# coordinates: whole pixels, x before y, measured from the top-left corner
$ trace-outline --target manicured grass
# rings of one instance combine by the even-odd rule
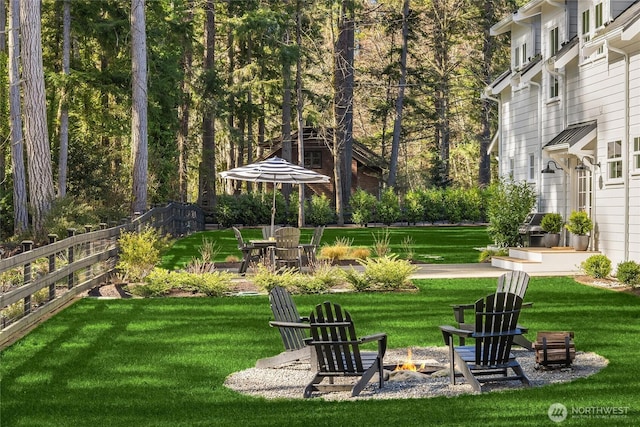
[[[268,400],[240,395],[223,387],[224,378],[233,372],[253,366],[256,359],[279,353],[283,348],[277,331],[267,326],[271,316],[267,296],[254,297],[111,300],[84,299],[52,318],[1,354],[0,425],[5,426],[304,426],[409,426],[444,425],[529,426],[554,425],[546,415],[550,405],[557,402],[571,408],[629,407],[626,418],[578,418],[572,414],[562,425],[637,425],[640,408],[640,368],[637,362],[640,349],[640,300],[634,296],[576,284],[571,278],[533,278],[530,283],[526,300],[535,304],[521,314],[521,323],[530,327],[530,338],[539,330],[574,330],[577,351],[594,351],[609,359],[610,365],[595,376],[564,384],[480,395],[385,401],[327,402],[320,400]],[[419,293],[390,293],[307,295],[294,297],[301,314],[309,313],[314,305],[328,298],[343,305],[353,315],[360,335],[382,331],[389,333],[389,347],[443,345],[438,325],[452,323],[451,304],[471,301],[495,290],[495,279],[418,280]]]
[[[425,227],[388,227],[391,252],[404,258],[403,242],[408,238],[412,239],[411,247],[418,261],[426,263],[471,263],[478,262],[479,253],[476,248],[486,247],[490,242],[485,226],[447,226],[437,227],[427,226]],[[233,255],[241,259],[241,253],[237,248],[237,241],[231,229],[197,232],[175,242],[171,249],[163,256],[162,267],[171,270],[182,267],[192,259],[200,256],[198,251],[204,238],[215,243],[219,251],[214,261],[224,261],[227,256]],[[379,227],[356,228],[350,227],[329,227],[325,229],[320,245],[333,244],[338,237],[352,240],[352,246],[373,247],[376,239],[383,240],[385,228]],[[262,239],[261,228],[243,228],[242,233],[245,241]],[[313,228],[302,228],[300,242],[309,242],[313,233]]]

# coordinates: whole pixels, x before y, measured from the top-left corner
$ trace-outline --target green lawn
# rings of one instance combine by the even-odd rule
[[[478,261],[479,251],[475,248],[484,247],[491,243],[485,227],[477,226],[448,226],[436,227],[429,226],[425,227],[388,227],[391,252],[403,257],[405,254],[403,246],[405,239],[411,238],[411,246],[417,260],[426,263],[473,263]],[[219,251],[214,261],[224,261],[227,256],[234,255],[241,259],[241,253],[237,248],[237,241],[231,229],[197,232],[175,242],[171,249],[163,256],[162,267],[171,270],[182,267],[193,258],[199,256],[198,249],[205,238],[215,243]],[[352,245],[372,248],[376,239],[383,240],[385,228],[377,227],[358,228],[348,227],[328,227],[324,232],[321,245],[334,243],[338,237],[352,240]],[[243,228],[242,233],[245,241],[262,238],[261,228]],[[301,232],[301,242],[309,242],[313,233],[313,228],[303,228]]]
[[[257,359],[279,353],[283,347],[277,331],[267,325],[271,315],[267,297],[181,298],[118,300],[84,299],[50,319],[1,354],[0,426],[305,426],[412,426],[441,425],[532,426],[553,425],[546,413],[552,403],[562,403],[570,409],[629,407],[626,418],[579,418],[570,414],[563,426],[637,425],[640,412],[640,368],[637,362],[640,349],[640,300],[635,296],[579,285],[570,278],[531,278],[526,300],[534,302],[533,308],[524,311],[520,320],[530,328],[530,338],[539,330],[574,330],[577,351],[593,351],[609,359],[609,366],[592,377],[565,384],[480,395],[385,401],[326,402],[320,399],[271,401],[238,394],[223,387],[224,378],[233,372],[251,367]],[[389,333],[389,347],[443,345],[438,326],[452,321],[451,304],[471,301],[494,290],[495,279],[435,279],[417,281],[419,293],[379,293],[294,296],[301,313],[309,313],[314,305],[328,298],[343,305],[353,315],[360,335],[382,331]]]

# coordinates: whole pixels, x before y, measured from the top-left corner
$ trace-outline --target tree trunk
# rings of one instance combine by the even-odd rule
[[[336,112],[337,126],[336,130],[338,137],[342,142],[340,148],[341,162],[341,206],[345,207],[350,196],[351,188],[353,136],[353,107],[354,85],[354,51],[355,29],[354,4],[352,0],[342,0],[338,25],[338,40],[335,49],[335,82],[337,98],[334,102]]]
[[[177,137],[178,153],[178,162],[179,200],[184,203],[188,201],[188,174],[187,174],[189,126],[192,94],[190,89],[192,76],[192,70],[193,48],[189,31],[185,31],[182,42],[183,48],[181,63],[183,74],[181,85],[182,100],[178,107],[178,114],[180,123]],[[187,10],[184,17],[184,24],[190,23],[193,19],[193,0],[188,0],[187,5]]]
[[[490,184],[491,179],[490,160],[490,156],[487,152],[490,144],[490,124],[491,110],[493,106],[491,101],[485,99],[482,103],[482,113],[480,118],[482,128],[480,138],[479,151],[479,173],[478,182],[482,187]],[[496,47],[490,34],[490,29],[495,21],[495,13],[493,1],[486,0],[484,6],[482,19],[483,31],[483,58],[481,72],[481,76],[485,87],[491,83],[491,65],[493,61],[493,54]]]
[[[12,163],[13,185],[14,229],[14,234],[24,233],[28,228],[28,219],[26,177],[24,158],[24,146],[21,115],[19,69],[18,60],[20,56],[19,36],[20,18],[20,3],[15,0],[10,2],[10,8],[9,12],[10,24],[8,40],[9,56],[9,97],[11,156]]]
[[[395,187],[396,183],[399,147],[401,134],[404,94],[406,82],[407,69],[406,65],[407,61],[408,39],[408,22],[410,6],[410,0],[404,0],[403,11],[402,42],[402,46],[400,62],[400,68],[401,74],[399,84],[398,96],[396,100],[395,109],[395,117],[393,135],[392,147],[390,160],[389,175],[387,183],[389,187]]]
[[[133,178],[132,212],[143,212],[147,209],[148,149],[147,86],[147,57],[145,19],[145,0],[132,0],[131,11],[132,55],[132,139]]]
[[[438,185],[442,186],[446,186],[449,181],[450,147],[449,98],[451,96],[450,92],[449,71],[449,59],[448,26],[449,17],[447,16],[449,12],[446,0],[434,0],[432,5],[435,18],[434,33],[434,62],[435,62],[438,80],[434,95],[434,104],[436,116],[435,135],[435,142],[439,150],[440,160],[440,166],[438,176]]]
[[[207,0],[205,4],[205,20],[204,43],[205,47],[204,56],[204,72],[207,77],[206,80],[204,98],[205,98],[203,115],[202,132],[202,161],[199,172],[200,176],[199,195],[200,206],[204,209],[209,212],[214,208],[215,198],[215,128],[214,124],[215,116],[215,110],[211,82],[214,71],[215,25],[215,6],[213,0]]]
[[[62,198],[66,196],[67,180],[67,175],[69,128],[68,94],[69,88],[68,77],[70,73],[70,29],[71,25],[70,0],[63,0],[63,35],[62,58],[62,68],[63,80],[62,91],[59,106],[60,145],[59,150],[58,179],[58,196]]]
[[[4,116],[5,111],[7,111],[8,95],[7,90],[6,79],[8,74],[0,76],[0,117],[3,117],[3,120],[0,121],[0,138],[6,142],[10,139],[8,136],[10,132],[8,121],[4,121]],[[0,66],[4,69],[5,65],[6,45],[7,13],[5,0],[0,0]],[[6,156],[8,145],[4,143],[0,145],[0,195],[6,190]],[[6,69],[8,70],[8,65]]]
[[[29,182],[29,199],[33,223],[34,234],[39,235],[44,231],[44,222],[49,211],[55,195],[52,172],[51,155],[48,137],[44,75],[42,56],[41,23],[40,1],[28,1],[21,4],[20,15],[22,50],[21,48],[24,113],[24,124]]]

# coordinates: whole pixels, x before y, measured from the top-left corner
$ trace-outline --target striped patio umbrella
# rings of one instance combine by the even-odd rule
[[[274,184],[273,201],[271,216],[271,234],[273,237],[276,209],[275,186],[278,183],[304,184],[317,183],[327,183],[331,179],[327,176],[291,163],[279,157],[273,157],[266,160],[248,165],[242,166],[219,173],[222,178],[254,182],[265,182]]]

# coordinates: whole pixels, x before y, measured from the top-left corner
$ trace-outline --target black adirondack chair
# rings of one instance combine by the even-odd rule
[[[295,303],[290,293],[284,287],[276,286],[270,291],[269,295],[270,303],[273,314],[275,320],[269,322],[270,326],[278,328],[286,351],[274,356],[256,361],[256,368],[269,368],[295,361],[309,359],[311,354],[311,349],[306,345],[305,341],[309,327],[308,318],[300,316]]]
[[[516,294],[500,292],[491,294],[484,298],[477,300],[475,304],[475,325],[473,331],[461,329],[451,326],[440,326],[445,342],[449,347],[450,371],[450,377],[452,384],[456,384],[456,375],[462,375],[474,390],[481,392],[482,388],[481,383],[493,381],[502,381],[519,380],[526,386],[530,385],[529,381],[521,367],[511,352],[511,348],[515,337],[522,333],[517,324],[522,304],[522,298]],[[475,345],[457,346],[453,345],[454,335],[475,340]],[[456,374],[457,368],[462,374]],[[515,374],[509,375],[509,369]]]
[[[526,272],[520,271],[509,271],[498,278],[496,292],[514,293],[522,298],[524,298],[529,283],[530,277]],[[473,330],[474,324],[465,322],[465,311],[470,311],[474,309],[475,304],[457,304],[453,306],[454,316],[459,329]],[[531,351],[533,350],[533,343],[522,334],[514,338],[515,344],[523,347]],[[518,325],[523,334],[528,333],[528,328]],[[529,302],[522,304],[522,308],[532,307],[533,303]],[[464,345],[465,342],[463,337],[460,337],[460,345]]]
[[[316,306],[314,311],[309,316],[311,337],[307,342],[313,349],[316,360],[316,373],[313,379],[304,390],[304,398],[311,397],[314,391],[351,391],[351,396],[357,396],[373,377],[377,371],[379,387],[383,387],[384,383],[383,366],[382,362],[386,351],[387,335],[383,333],[357,338],[353,321],[349,313],[342,309],[340,305],[329,302],[325,302]],[[361,377],[354,383],[344,383],[338,384],[333,381],[338,377]],[[361,351],[361,346],[368,342],[377,342],[378,348],[376,352],[370,351]],[[326,378],[329,382],[323,383]]]

